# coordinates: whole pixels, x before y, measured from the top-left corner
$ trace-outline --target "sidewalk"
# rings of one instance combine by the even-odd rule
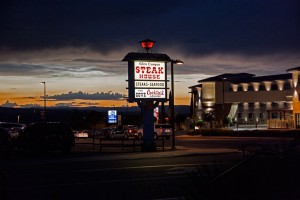
[[[196,155],[215,154],[237,153],[241,152],[236,149],[226,149],[224,148],[210,149],[188,148],[180,146],[176,146],[176,150],[166,149],[165,151],[143,152],[135,152],[127,153],[129,152],[123,153],[113,154],[107,155],[109,154],[102,154],[91,156],[93,157],[80,158],[80,160],[92,161],[95,160],[127,160],[140,159],[161,158],[175,157],[184,156]]]
[[[216,154],[240,153],[237,149],[203,149],[189,148],[178,146],[176,146],[176,150],[165,149],[165,151],[143,152],[139,151],[133,152],[111,152],[101,153],[93,152],[95,153],[89,152],[84,153],[80,152],[72,152],[71,154],[72,156],[65,155],[60,157],[61,156],[47,157],[49,156],[41,157],[29,157],[25,159],[21,157],[21,159],[12,159],[0,160],[4,166],[14,165],[23,166],[35,164],[48,164],[59,163],[74,162],[99,161],[122,160],[129,160],[144,159],[161,158],[165,158],[176,157],[197,155]]]
[[[176,150],[173,150],[169,147],[165,147],[164,151],[162,150],[153,151],[147,152],[140,151],[130,152],[104,152],[99,154],[95,154],[84,158],[77,158],[83,160],[82,159],[89,161],[98,160],[119,160],[140,159],[162,158],[174,157],[185,156],[195,155],[216,154],[237,153],[241,152],[236,149],[222,148],[191,148],[183,146],[176,146]],[[187,130],[180,130],[176,132],[176,137],[196,137],[194,136],[189,135]]]

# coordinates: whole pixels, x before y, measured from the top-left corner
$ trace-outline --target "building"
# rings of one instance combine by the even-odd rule
[[[299,81],[300,67],[288,69],[286,74],[281,74],[265,76],[255,76],[254,74],[244,73],[237,73],[235,74],[227,73],[201,80],[199,80],[197,85],[189,87],[191,91],[191,103],[192,117],[196,120],[202,118],[205,113],[213,113],[215,117],[214,126],[219,127],[224,127],[223,119],[229,117],[236,125],[266,125],[270,128],[300,128],[300,104],[299,100],[300,86]]]

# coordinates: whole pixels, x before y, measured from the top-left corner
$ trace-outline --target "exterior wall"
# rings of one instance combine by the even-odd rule
[[[293,102],[289,102],[287,97],[292,97],[293,93],[292,89],[287,90],[283,90],[284,81],[277,81],[278,85],[278,90],[271,90],[272,82],[265,82],[263,83],[266,89],[262,91],[257,90],[262,83],[252,83],[253,91],[249,91],[250,84],[241,83],[242,90],[238,92],[236,84],[230,91],[226,90],[224,98],[225,103],[238,103],[238,109],[235,116],[233,120],[240,124],[267,124],[268,120],[279,119],[287,119],[292,120],[290,116],[292,115],[292,109],[290,105]]]
[[[288,96],[292,97],[293,95],[293,91],[291,90],[284,90],[282,91],[251,91],[243,92],[245,91],[229,92],[225,92],[225,102],[267,102],[282,101],[286,101]]]
[[[298,101],[296,102],[293,103],[294,110],[293,108],[293,113],[295,128],[300,128],[300,121],[299,119],[300,115],[299,117],[300,113],[300,102]]]
[[[216,82],[215,84],[216,88],[215,90],[216,92],[216,96],[215,94],[216,98],[215,103],[217,104],[221,104],[226,103],[222,101],[224,100],[223,98],[224,92],[225,94],[225,89],[223,91],[223,86],[225,87],[225,83],[223,82]]]
[[[267,124],[269,120],[287,120],[292,121],[292,113],[291,104],[286,102],[281,101],[276,103],[272,102],[266,102],[244,103],[239,103],[238,109],[237,113],[234,120],[240,124]]]
[[[198,118],[201,118],[200,113],[210,111],[208,110],[213,110],[215,114],[221,116],[216,116],[216,121],[220,121],[224,117],[228,116],[232,117],[233,121],[240,124],[262,124],[269,125],[280,122],[281,126],[293,127],[296,123],[296,114],[299,123],[298,124],[300,129],[300,104],[299,100],[300,86],[297,85],[298,81],[299,71],[293,73],[292,79],[278,80],[272,80],[274,81],[267,80],[258,82],[242,83],[233,83],[226,79],[217,78],[218,81],[203,82],[197,87],[191,89],[201,91],[199,94],[195,93],[194,99],[199,99],[197,107],[194,112],[198,113]],[[236,110],[235,114],[231,112],[232,110]],[[236,108],[237,104],[237,109],[233,109],[232,105]],[[226,114],[224,116],[224,109]]]
[[[293,73],[293,82],[295,87],[293,95],[293,115],[294,121],[296,128],[300,128],[300,123],[298,119],[299,119],[300,111],[300,104],[299,97],[300,87],[298,83],[298,76],[295,76],[295,73]]]
[[[205,103],[215,103],[216,97],[216,83],[214,82],[206,82],[208,83],[203,83],[202,90],[202,102]]]

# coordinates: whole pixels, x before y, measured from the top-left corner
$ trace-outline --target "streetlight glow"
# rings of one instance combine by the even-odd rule
[[[172,62],[175,64],[181,65],[185,63],[184,62],[178,59],[176,59],[176,60]]]

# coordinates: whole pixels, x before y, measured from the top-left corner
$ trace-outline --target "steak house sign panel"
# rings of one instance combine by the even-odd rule
[[[166,99],[167,84],[166,63],[164,62],[141,61],[134,61],[134,98],[137,99]]]

